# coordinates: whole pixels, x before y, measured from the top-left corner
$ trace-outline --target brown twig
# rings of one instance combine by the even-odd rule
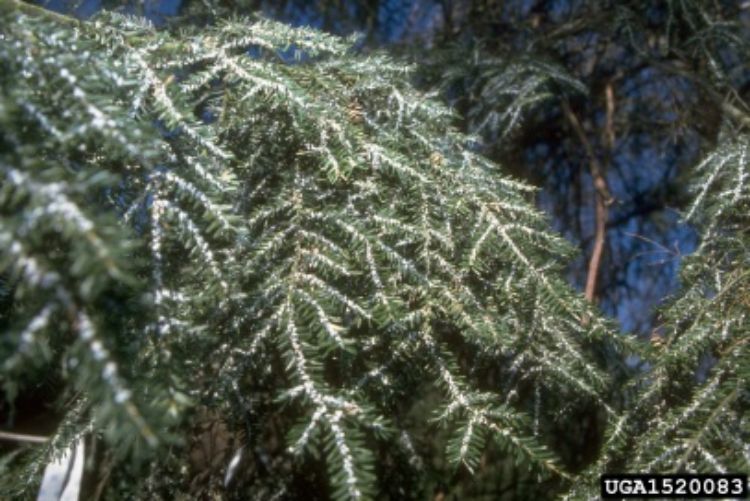
[[[595,302],[596,289],[606,235],[606,228],[608,213],[608,207],[613,201],[608,188],[603,168],[596,155],[580,122],[567,101],[563,99],[562,108],[564,113],[584,148],[589,160],[590,171],[596,192],[595,197],[595,236],[593,250],[589,261],[585,291],[585,296],[588,301]],[[614,129],[614,94],[611,83],[608,83],[605,91],[607,116],[605,126],[605,143],[609,152],[612,148],[615,140]]]
[[[612,82],[610,80],[605,87],[606,105],[606,119],[604,135],[608,155],[613,150],[615,142],[614,117],[615,108],[614,93]]]

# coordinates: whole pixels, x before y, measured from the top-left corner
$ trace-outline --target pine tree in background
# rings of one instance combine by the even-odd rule
[[[672,49],[679,55],[689,49],[708,62],[708,71],[685,74],[701,88],[722,112],[722,126],[715,143],[693,170],[690,190],[692,201],[684,212],[684,218],[701,230],[701,242],[695,253],[684,259],[681,271],[681,289],[660,311],[660,321],[651,335],[652,351],[646,357],[647,366],[622,392],[626,402],[620,419],[610,421],[600,456],[580,477],[585,480],[567,494],[566,499],[598,499],[598,475],[604,472],[723,473],[737,472],[744,473],[750,471],[750,425],[747,414],[750,404],[750,367],[748,363],[750,334],[747,323],[749,309],[748,236],[750,145],[747,129],[750,122],[746,104],[734,85],[743,67],[726,64],[735,57],[746,58],[750,55],[750,43],[737,24],[719,22],[701,4],[669,2],[670,13],[695,31],[684,48],[676,45]]]
[[[666,472],[716,473],[747,472],[750,468],[750,425],[746,414],[750,404],[749,330],[747,322],[750,275],[748,271],[748,217],[750,186],[748,179],[750,144],[746,132],[726,128],[716,148],[697,167],[697,179],[694,186],[695,200],[685,216],[701,225],[705,236],[701,245],[695,254],[687,258],[682,273],[683,291],[663,312],[663,323],[652,335],[653,351],[647,358],[652,367],[634,380],[629,392],[632,396],[622,416],[610,423],[607,439],[597,462],[580,476],[584,481],[565,497],[571,499],[599,499],[599,474],[609,471],[624,472]]]

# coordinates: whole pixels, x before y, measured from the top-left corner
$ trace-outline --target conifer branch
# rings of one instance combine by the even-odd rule
[[[476,471],[484,444],[493,443],[520,467],[565,480],[569,475],[546,442],[542,395],[562,395],[571,402],[615,413],[605,398],[611,382],[590,346],[606,349],[624,344],[604,321],[595,318],[582,330],[580,319],[591,314],[589,305],[562,282],[560,261],[571,254],[565,240],[548,232],[545,219],[531,204],[532,187],[502,175],[497,166],[469,150],[469,138],[453,128],[451,110],[412,87],[404,68],[383,54],[355,55],[348,41],[267,21],[232,20],[196,32],[168,33],[129,17],[105,13],[74,28],[53,18],[15,12],[2,14],[3,36],[12,42],[0,46],[0,142],[0,167],[7,178],[0,188],[0,261],[0,273],[21,280],[10,295],[13,362],[4,367],[14,379],[26,370],[19,361],[53,343],[75,388],[83,393],[91,419],[71,416],[71,427],[94,426],[115,458],[167,458],[149,481],[127,481],[130,469],[113,468],[118,485],[132,485],[134,496],[151,497],[184,470],[173,436],[194,434],[202,408],[215,406],[228,435],[255,454],[246,479],[263,493],[281,492],[313,460],[326,464],[323,481],[333,498],[364,499],[377,496],[376,463],[387,450],[408,450],[406,468],[415,468],[430,423],[404,419],[415,405],[441,412],[448,434],[443,444],[449,461]],[[480,390],[486,369],[509,375],[507,388],[491,393]],[[532,427],[526,402],[513,399],[529,381],[535,386]],[[425,381],[436,377],[440,391],[433,397],[411,401]],[[60,337],[55,329],[59,318],[76,337]],[[127,443],[134,430],[150,448]],[[302,61],[290,65],[285,53],[294,50]],[[403,436],[415,436],[411,448],[399,444]],[[66,168],[51,168],[47,159],[54,157]],[[468,353],[480,370],[464,361]],[[53,253],[44,240],[57,242]]]

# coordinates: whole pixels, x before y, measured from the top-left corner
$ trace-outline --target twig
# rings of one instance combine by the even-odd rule
[[[0,440],[19,442],[34,443],[46,443],[49,437],[24,434],[17,433],[11,432],[0,431]]]
[[[675,249],[673,250],[665,246],[654,240],[648,238],[642,235],[630,232],[624,232],[625,235],[645,242],[653,245],[659,248],[661,250],[652,252],[663,252],[671,255],[675,257],[680,257],[681,255],[679,248],[675,245]]]
[[[614,148],[615,141],[614,120],[615,104],[613,86],[611,82],[608,82],[605,88],[606,104],[606,121],[604,135],[606,147],[609,154]]]
[[[613,201],[607,185],[602,166],[596,156],[592,147],[580,122],[567,101],[563,99],[562,104],[563,111],[583,146],[589,159],[590,170],[596,192],[595,209],[595,237],[593,250],[589,262],[585,291],[585,297],[590,303],[595,301],[597,281],[601,263],[606,234],[606,228],[608,213],[608,207]],[[608,83],[606,93],[607,107],[606,105],[607,115],[605,137],[608,149],[613,148],[614,140],[613,118],[614,112],[614,95],[611,83]]]

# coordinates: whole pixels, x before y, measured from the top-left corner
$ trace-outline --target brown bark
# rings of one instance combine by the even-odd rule
[[[608,216],[608,207],[613,201],[607,185],[604,168],[596,155],[580,122],[567,101],[562,100],[562,110],[584,148],[589,161],[589,167],[595,189],[595,235],[592,253],[589,260],[585,290],[585,296],[588,301],[595,302],[598,279],[606,236],[606,228]],[[614,95],[612,84],[608,83],[605,90],[606,104],[606,120],[604,134],[604,142],[606,146],[606,164],[615,141],[614,126]]]

